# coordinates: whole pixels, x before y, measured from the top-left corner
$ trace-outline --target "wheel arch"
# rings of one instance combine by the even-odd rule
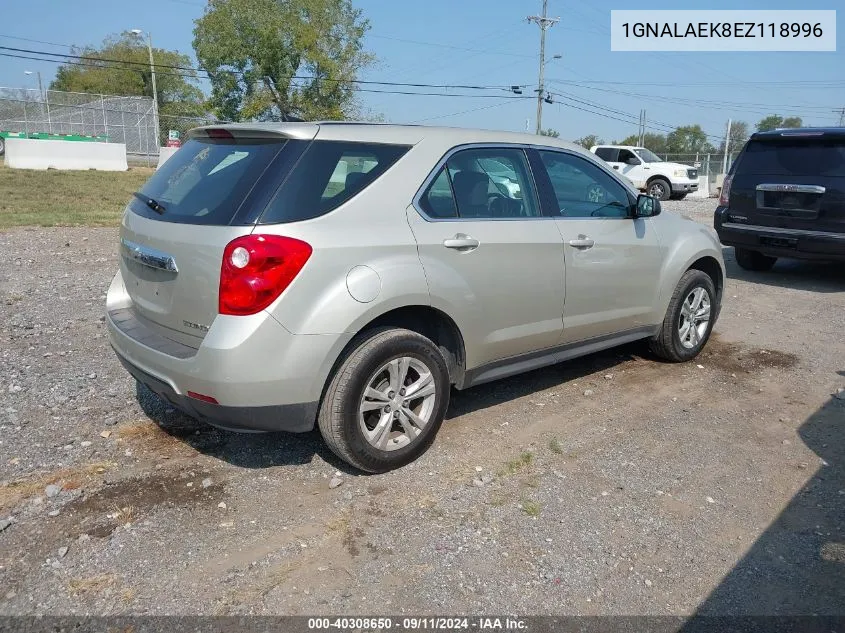
[[[323,389],[329,383],[337,368],[354,349],[359,345],[362,335],[377,328],[393,327],[407,329],[427,337],[441,350],[449,370],[450,382],[460,388],[463,383],[466,364],[466,355],[464,339],[455,321],[443,311],[428,305],[415,304],[396,307],[374,316],[357,328],[354,335],[341,351],[328,374]]]
[[[691,269],[700,270],[709,276],[713,280],[717,295],[716,303],[720,310],[725,287],[726,277],[725,270],[718,251],[707,242],[701,239],[704,235],[695,233],[684,240],[679,241],[668,255],[664,264],[660,293],[660,299],[655,318],[662,320],[667,310],[672,296],[682,276]],[[713,319],[718,318],[718,310]]]

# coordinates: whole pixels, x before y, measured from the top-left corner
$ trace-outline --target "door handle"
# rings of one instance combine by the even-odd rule
[[[615,166],[612,166],[614,170],[619,170],[619,166],[617,165],[613,165]]]
[[[479,246],[479,241],[467,235],[458,233],[453,238],[445,239],[443,242],[443,246],[447,248],[464,251],[473,250]]]
[[[583,235],[578,235],[580,236],[576,239],[569,240],[569,245],[575,248],[582,249],[588,249],[594,246],[594,240],[588,237]]]

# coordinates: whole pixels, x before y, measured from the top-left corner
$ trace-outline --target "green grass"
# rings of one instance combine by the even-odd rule
[[[531,464],[533,460],[533,455],[531,452],[525,451],[516,459],[511,460],[505,463],[504,468],[499,472],[500,476],[506,476],[515,474]]]
[[[523,512],[527,515],[531,517],[537,517],[540,515],[542,506],[539,502],[531,500],[524,500],[521,505]]]
[[[0,230],[18,226],[118,226],[123,210],[133,192],[138,190],[155,170],[146,167],[130,168],[127,172],[63,171],[52,170],[42,171],[6,168],[0,161]]]
[[[548,447],[551,452],[558,455],[563,453],[563,449],[558,439],[553,437],[549,442]]]

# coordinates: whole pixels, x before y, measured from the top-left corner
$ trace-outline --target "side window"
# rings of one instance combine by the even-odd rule
[[[626,189],[611,176],[597,166],[592,164],[587,160],[567,153],[548,151],[539,151],[540,155],[550,178],[562,217],[582,217],[625,218],[630,216],[630,201]]]
[[[457,211],[449,177],[445,165],[439,172],[437,176],[431,183],[425,193],[420,199],[420,205],[425,213],[432,218],[452,218],[457,217]]]
[[[377,179],[409,149],[405,146],[317,140],[311,144],[281,187],[261,218],[261,223],[276,223],[297,221],[314,218],[329,212],[352,198]]]
[[[598,157],[607,162],[617,162],[618,151],[617,149],[608,147],[604,147],[602,148],[597,148],[595,153]]]
[[[527,159],[522,150],[513,148],[465,149],[456,153],[449,159],[446,166],[451,182],[458,213],[461,218],[527,218],[540,216],[539,207]]]
[[[617,162],[627,163],[628,159],[635,159],[639,162],[641,162],[634,152],[626,149],[620,149]]]

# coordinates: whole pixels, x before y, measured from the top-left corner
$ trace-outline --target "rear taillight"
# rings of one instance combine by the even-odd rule
[[[720,206],[729,206],[730,191],[732,176],[726,175],[723,182],[720,194],[719,201]]]
[[[254,314],[266,308],[284,291],[301,270],[313,252],[311,246],[303,241],[287,237],[271,235],[250,235],[237,238],[228,244],[224,250],[219,287],[219,313],[229,315],[247,315]]]

